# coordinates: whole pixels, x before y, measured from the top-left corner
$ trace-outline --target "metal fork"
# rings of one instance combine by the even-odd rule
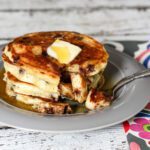
[[[143,70],[139,72],[133,74],[126,77],[125,77],[116,83],[112,88],[105,90],[105,93],[111,96],[111,99],[114,100],[118,97],[117,93],[119,89],[120,89],[125,85],[137,79],[146,77],[150,76],[150,69],[147,69]]]

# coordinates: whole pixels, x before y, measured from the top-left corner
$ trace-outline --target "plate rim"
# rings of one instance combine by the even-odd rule
[[[11,125],[13,124],[1,122],[1,118],[0,120],[0,124],[1,123],[4,125],[17,128],[19,129],[23,129],[29,131],[34,131],[50,133],[73,133],[84,132],[96,130],[112,126],[120,123],[126,120],[127,120],[135,115],[143,109],[149,101],[148,98],[143,105],[140,110],[138,110],[132,114],[125,118],[122,118],[122,119],[112,123],[107,123],[109,124],[95,127],[86,129],[79,129],[63,130],[48,130],[34,129],[30,128],[22,127],[15,125]],[[120,52],[114,50],[114,52],[115,53],[121,55],[123,56],[121,57],[126,57],[137,64],[138,67],[139,65],[139,69],[144,69],[144,67],[133,59],[132,57],[124,53]],[[0,45],[0,50],[2,46],[3,47],[5,44],[4,45]],[[107,52],[112,52],[113,50],[107,50],[109,51]],[[1,97],[0,100],[2,101]]]

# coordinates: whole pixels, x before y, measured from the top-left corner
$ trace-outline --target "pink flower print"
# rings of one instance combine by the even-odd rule
[[[138,132],[139,137],[140,137],[144,139],[150,139],[150,120],[149,119],[141,118],[137,118],[135,119],[134,120],[135,124],[131,124],[130,127],[130,129],[136,132]]]

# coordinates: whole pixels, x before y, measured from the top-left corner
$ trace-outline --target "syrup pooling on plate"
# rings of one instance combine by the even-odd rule
[[[7,95],[5,91],[6,85],[7,84],[3,81],[4,75],[4,71],[5,73],[4,69],[1,69],[0,72],[0,83],[1,87],[0,94],[0,98],[4,100],[6,102],[16,107],[27,110],[36,112],[36,110],[31,106],[16,100],[15,97],[11,97]],[[77,114],[86,113],[90,111],[83,105],[85,104],[79,104],[76,102],[70,100],[66,98],[64,98],[60,101],[66,102],[70,104],[73,111],[73,114]]]
[[[15,97],[11,97],[7,95],[5,90],[6,88],[6,84],[3,80],[4,76],[4,69],[0,69],[0,83],[1,87],[0,94],[0,98],[4,100],[6,102],[14,106],[18,107],[22,109],[33,111],[34,111],[33,108],[28,105],[25,104],[18,101],[16,101]]]
[[[16,100],[15,97],[11,97],[7,95],[5,91],[6,85],[7,84],[3,81],[4,75],[4,68],[2,69],[0,69],[0,83],[1,87],[0,94],[0,98],[4,100],[6,102],[11,105],[25,110],[32,111],[36,112],[35,108],[34,110],[32,106],[28,105],[25,104],[21,102]],[[74,114],[82,113],[86,113],[89,111],[83,106],[85,105],[81,105],[79,106],[78,104],[64,98],[62,101],[67,102],[71,105],[72,109]]]

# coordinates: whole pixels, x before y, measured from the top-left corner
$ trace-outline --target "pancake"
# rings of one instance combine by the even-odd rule
[[[13,62],[16,63],[23,65],[27,65],[29,66],[36,71],[40,73],[41,72],[44,74],[48,75],[54,79],[52,80],[59,82],[60,72],[60,70],[63,65],[61,64],[55,59],[47,55],[47,49],[56,39],[60,39],[67,42],[71,43],[81,48],[82,50],[78,56],[71,62],[66,66],[67,70],[70,72],[74,72],[83,73],[87,76],[91,76],[96,74],[100,71],[103,71],[107,65],[108,55],[103,45],[98,42],[89,36],[74,32],[59,31],[55,31],[53,32],[40,32],[27,34],[23,36],[19,37],[15,39],[10,43],[9,42],[8,47],[5,48],[4,52],[9,59]]]
[[[56,92],[60,93],[58,91],[58,87],[57,83],[56,85],[52,83],[47,81],[44,77],[37,74],[38,75],[33,74],[29,71],[30,70],[25,68],[25,67],[17,65],[18,64],[13,64],[8,58],[8,57],[3,54],[3,57],[4,67],[7,72],[9,72],[19,80],[25,82],[30,83],[36,86],[40,89],[47,92]]]
[[[72,90],[72,85],[69,83],[60,83],[59,87],[61,96],[64,97],[68,98],[72,100],[74,100],[75,96],[74,98],[73,88]]]
[[[34,85],[26,82],[23,82],[19,80],[10,73],[8,72],[6,73],[5,74],[5,80],[11,89],[13,89],[14,92],[21,94],[33,96],[44,98],[51,99],[57,101],[58,97],[59,97],[59,93],[52,93],[46,92],[40,89]]]
[[[88,108],[90,110],[95,110],[101,108],[107,107],[110,106],[111,102],[111,98],[110,96],[106,96],[105,93],[104,93],[100,91],[94,90],[96,89],[91,89],[89,93],[88,94],[85,104],[86,108]]]
[[[72,112],[71,108],[67,103],[53,102],[46,99],[43,99],[39,97],[35,97],[21,94],[15,93],[7,84],[6,89],[6,93],[10,96],[12,96],[16,98],[16,100],[27,105],[30,105],[34,111],[41,113],[52,114],[63,114],[70,113]]]
[[[94,39],[86,35],[75,32],[61,31],[54,31],[52,32],[39,32],[27,34],[16,38],[6,46],[3,51],[2,57],[6,74],[5,80],[6,82],[8,95],[14,94],[21,102],[27,99],[26,104],[30,103],[29,101],[35,100],[37,103],[36,107],[42,108],[44,107],[39,105],[50,105],[48,104],[42,103],[43,99],[47,99],[50,101],[59,101],[59,97],[66,97],[77,102],[82,103],[86,101],[89,102],[91,91],[93,89],[98,89],[98,87],[102,86],[104,82],[103,71],[105,70],[108,60],[108,54],[105,49],[103,45]],[[60,48],[62,45],[58,48],[58,41],[62,44],[66,45],[61,50]],[[56,47],[55,51],[51,50],[52,45]],[[67,60],[60,58],[68,56]],[[58,109],[57,105],[52,105]],[[57,52],[57,54],[54,58],[54,56]],[[57,57],[59,52],[59,58]],[[96,107],[92,107],[93,109]]]
[[[60,74],[56,71],[53,71],[53,72],[46,70],[44,66],[46,65],[42,62],[41,58],[34,58],[30,57],[26,56],[21,57],[14,54],[13,55],[13,51],[9,51],[11,50],[6,46],[2,55],[2,58],[4,62],[6,59],[7,63],[8,61],[14,65],[21,66],[22,69],[26,70],[26,71],[34,76],[41,78],[41,79],[46,81],[50,83],[58,85],[60,81]],[[15,60],[17,57],[23,59],[19,62],[16,62]],[[49,68],[49,70],[51,70],[50,67],[51,69],[51,64],[47,64],[47,68]],[[44,62],[45,61],[43,57]],[[34,55],[32,56],[34,57]],[[57,70],[57,66],[56,69]],[[12,58],[13,57],[15,58]]]
[[[81,74],[77,73],[72,73],[70,74],[71,76],[71,80],[74,96],[75,98],[74,99],[80,103],[83,103],[86,99],[88,92],[87,83],[85,77],[84,78]]]

